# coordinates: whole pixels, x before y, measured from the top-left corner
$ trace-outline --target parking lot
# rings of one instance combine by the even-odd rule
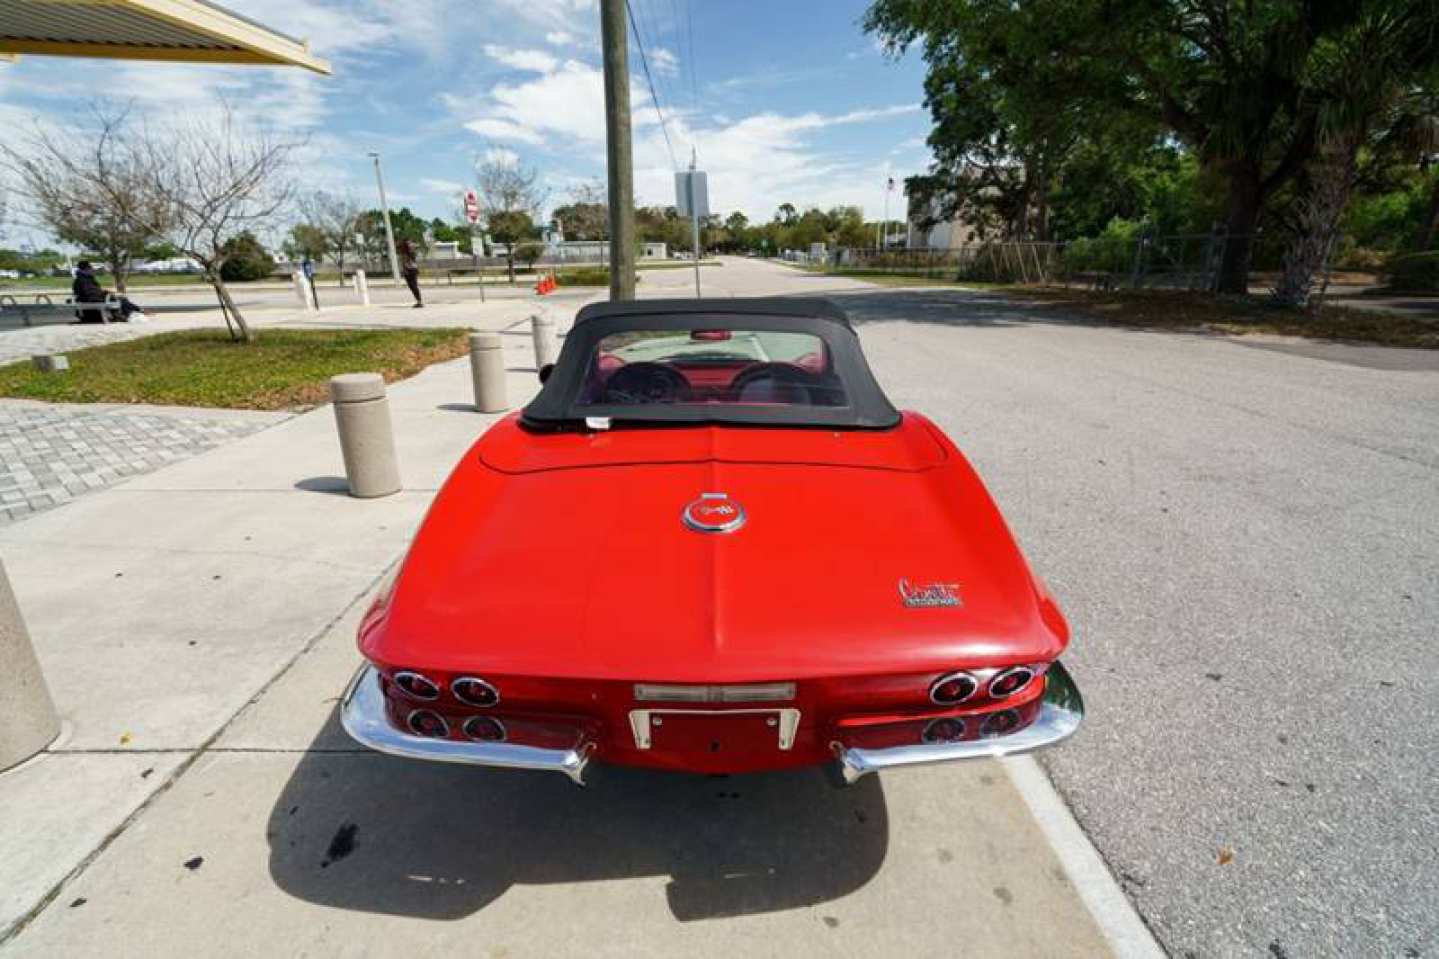
[[[1036,829],[1011,776],[994,763],[886,775],[836,793],[810,775],[689,779],[623,772],[583,793],[558,780],[422,766],[356,752],[333,725],[333,703],[355,662],[351,637],[361,604],[478,423],[445,406],[465,402],[466,371],[452,366],[416,378],[398,415],[407,492],[370,505],[298,486],[339,468],[322,410],[0,531],[0,543],[51,674],[125,643],[201,684],[180,700],[157,676],[126,686],[119,676],[56,684],[71,738],[26,772],[74,768],[72,819],[124,807],[104,829],[73,828],[54,859],[74,858],[47,887],[52,897],[0,951],[54,956],[103,939],[149,955],[183,955],[215,936],[246,952],[411,953],[416,943],[500,956],[577,954],[948,955],[1004,935],[1011,954],[1092,956],[1114,945],[1048,834]],[[1429,354],[1327,346],[1317,353],[1280,341],[1110,329],[1036,314],[998,295],[961,290],[881,289],[750,260],[705,270],[706,294],[822,293],[849,309],[880,381],[897,405],[928,413],[968,454],[1076,630],[1068,661],[1090,707],[1085,729],[1042,763],[1133,905],[1175,956],[1428,955],[1439,947],[1439,817],[1434,799],[1439,601],[1439,380]],[[161,618],[140,602],[192,568],[206,580]],[[146,518],[178,510],[201,515],[191,556]],[[184,660],[167,646],[172,620],[216,633]],[[108,565],[54,580],[89,538],[103,542]],[[690,295],[691,274],[647,276],[641,295]],[[65,590],[92,586],[106,613],[78,614]],[[528,382],[521,337],[509,344],[516,393]],[[50,815],[40,787],[24,795],[28,815]],[[413,316],[393,308],[357,319],[401,323]]]

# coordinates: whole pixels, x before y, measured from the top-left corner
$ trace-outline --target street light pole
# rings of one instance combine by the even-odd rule
[[[692,145],[692,157],[689,169],[691,173],[688,188],[689,205],[692,223],[693,248],[696,298],[701,298],[700,243],[699,217],[694,185],[696,179],[693,175],[696,169],[697,161],[697,153]]]
[[[376,152],[371,152],[367,155],[373,158],[385,232],[391,272],[394,283],[398,287],[401,281],[396,249],[387,201],[381,167],[380,154]]]
[[[890,197],[895,185],[893,177],[887,178],[884,207],[883,240],[881,247],[881,253],[887,251],[889,206]]]
[[[617,301],[635,299],[635,231],[629,75],[627,59],[627,18],[625,0],[600,0],[606,117],[607,164],[610,240],[610,299]]]

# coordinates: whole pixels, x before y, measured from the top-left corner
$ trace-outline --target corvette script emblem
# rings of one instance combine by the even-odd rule
[[[689,528],[698,532],[715,533],[729,533],[737,530],[745,524],[746,516],[743,507],[724,492],[701,493],[700,498],[687,504],[682,513],[682,521]]]
[[[963,605],[958,590],[958,584],[948,583],[914,584],[902,577],[897,584],[904,606],[914,608],[945,607],[955,607]]]

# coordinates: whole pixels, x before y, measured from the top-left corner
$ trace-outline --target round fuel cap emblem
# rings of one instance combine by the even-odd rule
[[[746,516],[743,507],[736,501],[724,493],[703,493],[699,498],[687,504],[682,513],[682,519],[685,525],[695,531],[711,533],[728,533],[737,530],[745,524]]]

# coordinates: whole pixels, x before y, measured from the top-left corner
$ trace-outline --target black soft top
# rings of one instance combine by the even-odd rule
[[[620,425],[715,423],[758,426],[889,429],[901,419],[874,379],[846,314],[832,302],[818,298],[769,297],[765,298],[665,299],[593,303],[582,308],[564,342],[554,369],[536,398],[522,410],[522,423],[534,429],[580,428],[586,418],[605,417]],[[627,331],[698,330],[708,329],[767,330],[810,333],[822,339],[829,354],[830,369],[843,385],[848,406],[759,406],[694,404],[602,406],[577,404],[598,342],[606,336]]]
[[[791,316],[831,322],[850,328],[848,316],[831,301],[821,298],[755,297],[702,299],[686,298],[596,302],[584,306],[576,316],[576,326],[591,320],[619,316],[641,317],[689,314],[748,316]]]

